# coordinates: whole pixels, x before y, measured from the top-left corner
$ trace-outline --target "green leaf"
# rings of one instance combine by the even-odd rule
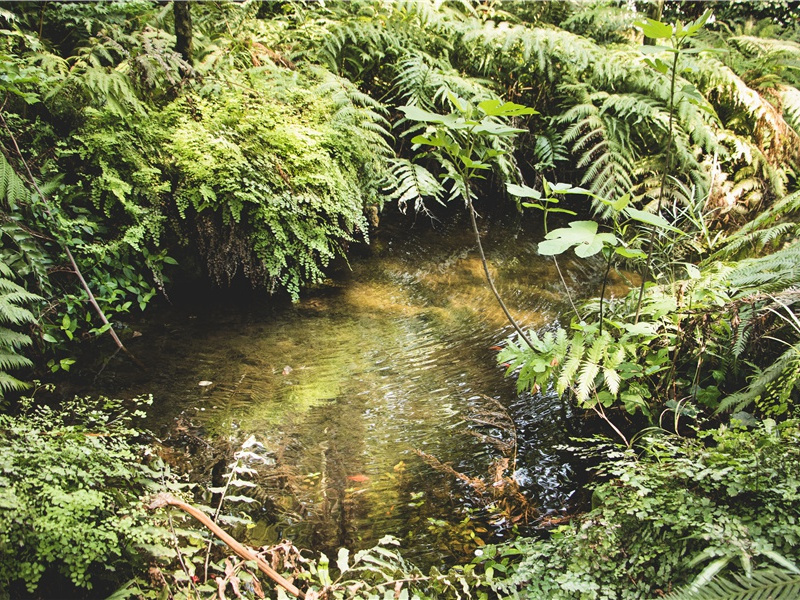
[[[621,211],[628,207],[630,203],[631,199],[630,193],[626,193],[618,199],[609,205],[616,211]]]
[[[644,45],[640,47],[640,51],[645,54],[656,54],[664,52],[670,52],[674,53],[677,51],[673,48],[668,46],[658,45]]]
[[[624,212],[629,218],[658,228],[674,232],[681,233],[681,230],[673,226],[665,219],[659,215],[654,214],[629,207],[624,210]]]
[[[530,198],[537,199],[541,199],[542,195],[541,192],[533,188],[523,185],[507,183],[506,188],[509,194],[516,197]]]
[[[636,249],[631,249],[623,247],[615,248],[615,253],[625,258],[636,259],[643,259],[647,257],[647,255],[644,251]]]
[[[539,114],[535,109],[511,102],[502,103],[500,99],[493,99],[484,101],[478,104],[478,108],[488,116],[514,116]]]
[[[439,123],[445,123],[445,116],[427,111],[415,106],[402,106],[397,109],[402,111],[407,119],[417,121]]]
[[[546,235],[546,241],[539,243],[539,253],[548,256],[561,254],[570,248],[574,246],[576,255],[583,258],[596,254],[602,250],[604,244],[614,245],[618,243],[617,237],[610,233],[597,233],[598,224],[594,221],[575,221],[570,223],[568,228],[559,228]]]
[[[690,37],[697,33],[706,23],[713,13],[712,9],[707,9],[698,19],[688,24],[686,28],[682,31],[682,37]]]
[[[488,164],[478,161],[473,161],[470,157],[462,155],[458,155],[460,159],[467,168],[472,169],[478,169],[487,170],[491,168]]]
[[[411,139],[412,144],[428,145],[436,147],[444,147],[447,145],[445,140],[437,135],[433,137],[427,137],[423,135],[417,135]]]
[[[646,58],[644,62],[649,66],[657,71],[662,74],[666,74],[669,70],[669,65],[660,59],[657,58],[655,59]]]
[[[337,561],[336,560],[337,567],[342,574],[349,569],[349,550],[346,548],[340,548],[338,552]]]
[[[491,135],[496,135],[501,136],[527,132],[527,129],[523,129],[510,126],[489,121],[483,121],[473,129],[474,133],[480,134],[485,133]]]
[[[672,37],[673,32],[673,28],[671,25],[649,18],[642,22],[641,21],[636,23],[642,30],[645,36],[652,39],[667,39]]]

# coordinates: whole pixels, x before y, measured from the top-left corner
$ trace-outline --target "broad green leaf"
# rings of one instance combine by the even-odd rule
[[[508,135],[527,132],[526,129],[517,128],[501,124],[490,122],[492,121],[483,121],[473,129],[473,133],[485,133],[491,135]]]
[[[411,139],[411,143],[416,144],[421,144],[433,146],[438,147],[442,147],[446,146],[446,142],[444,139],[437,136],[432,137],[428,137],[421,135],[417,135]]]
[[[481,169],[486,170],[492,168],[488,164],[478,161],[473,161],[470,157],[459,155],[460,159],[467,168],[472,169]]]
[[[657,325],[651,322],[641,322],[636,324],[626,323],[625,322],[624,327],[627,332],[632,335],[645,336],[651,336],[655,337],[657,334]]]
[[[669,70],[669,66],[665,62],[660,59],[652,59],[646,58],[644,62],[649,66],[657,71],[662,74],[666,74]]]
[[[596,234],[598,225],[595,221],[576,221],[569,223],[569,228],[560,228],[551,232],[546,235],[546,241],[539,243],[539,253],[543,255],[557,255],[561,254],[573,246],[579,244],[589,243],[593,240]]]
[[[636,249],[631,249],[623,247],[615,248],[615,253],[626,258],[637,259],[641,259],[646,258],[647,255],[644,251]]]
[[[682,231],[673,226],[661,216],[629,207],[623,212],[630,218],[643,223],[662,229],[679,233]]]
[[[618,199],[609,205],[616,211],[621,211],[625,209],[629,205],[631,198],[630,193],[626,193]]]
[[[507,183],[506,188],[510,195],[517,197],[541,199],[542,195],[541,192],[533,188],[523,185]]]
[[[578,194],[594,196],[592,192],[583,188],[571,185],[567,183],[556,183],[549,186],[549,193],[556,194]]]
[[[444,123],[453,120],[451,119],[446,119],[446,116],[424,110],[416,106],[402,106],[397,108],[403,112],[406,118],[410,120],[417,121],[439,123]]]
[[[456,110],[462,113],[466,114],[469,108],[469,104],[467,101],[448,90],[447,92],[447,96],[449,100]]]
[[[690,84],[686,84],[681,89],[682,93],[695,99],[699,101],[705,100],[704,98],[699,92],[696,87]]]
[[[666,46],[660,45],[644,45],[640,47],[640,51],[644,54],[656,54],[664,52],[677,52],[674,48]]]
[[[337,567],[341,573],[343,573],[348,570],[349,566],[348,559],[349,561],[349,550],[346,548],[340,548],[338,552],[337,561],[336,560]]]
[[[671,38],[673,33],[673,28],[671,25],[649,18],[645,21],[636,23],[642,30],[645,36],[652,39],[660,39]]]
[[[604,245],[616,245],[618,241],[615,235],[611,233],[601,233],[596,235],[591,242],[582,244],[575,247],[575,251],[576,255],[582,258],[586,258],[595,254],[601,251]]]
[[[612,233],[597,233],[598,224],[594,221],[575,221],[570,223],[568,228],[557,229],[546,235],[546,241],[539,243],[539,253],[543,255],[559,255],[574,246],[576,255],[583,258],[596,254],[602,250],[604,244],[615,245],[619,242]]]
[[[684,29],[683,34],[686,37],[690,37],[697,33],[700,29],[704,26],[711,16],[713,12],[711,9],[707,9],[698,19],[688,24],[686,28]]]
[[[478,108],[488,116],[514,116],[539,114],[535,109],[511,102],[502,103],[502,101],[498,99],[484,101],[478,104]]]

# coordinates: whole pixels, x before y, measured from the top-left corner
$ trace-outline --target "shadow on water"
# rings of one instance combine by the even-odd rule
[[[497,452],[467,430],[473,425],[469,416],[489,399],[500,401],[517,424],[519,441],[516,481],[544,515],[564,510],[574,489],[569,458],[554,448],[568,441],[569,412],[554,395],[517,395],[514,383],[496,363],[494,347],[513,333],[486,286],[466,218],[456,218],[445,224],[386,224],[368,250],[295,305],[194,304],[192,310],[173,308],[154,318],[128,345],[151,369],[145,377],[116,359],[94,382],[97,393],[124,395],[154,393],[155,402],[149,425],[159,438],[180,446],[179,424],[187,425],[210,441],[224,440],[234,446],[253,434],[264,444],[276,471],[256,479],[265,507],[250,535],[253,543],[269,543],[288,536],[298,545],[328,551],[338,546],[367,547],[388,533],[400,538],[410,557],[422,563],[454,560],[483,541],[495,541],[508,532],[508,523],[492,527],[470,488],[450,475],[430,468],[414,451],[420,450],[470,477],[484,477]],[[539,328],[569,317],[565,294],[551,261],[535,253],[541,234],[508,218],[484,219],[485,244],[501,293],[524,326]],[[578,297],[598,292],[601,269],[588,261],[561,264],[573,293]]]

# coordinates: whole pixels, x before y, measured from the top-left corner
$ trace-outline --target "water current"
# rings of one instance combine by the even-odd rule
[[[198,445],[237,447],[252,434],[263,447],[251,494],[258,498],[250,541],[257,545],[289,537],[299,546],[329,551],[341,545],[366,548],[388,533],[397,537],[412,557],[423,563],[455,559],[486,541],[497,541],[510,532],[510,516],[491,511],[467,481],[422,459],[419,450],[469,478],[493,482],[489,469],[502,455],[486,436],[509,442],[514,432],[490,423],[503,410],[516,422],[517,447],[508,471],[541,515],[563,512],[576,488],[569,453],[557,449],[569,439],[571,413],[554,394],[517,394],[514,380],[496,360],[496,347],[513,333],[487,287],[467,219],[455,216],[446,223],[397,219],[374,234],[369,250],[354,252],[349,264],[336,269],[328,283],[305,293],[299,303],[196,301],[176,306],[137,326],[139,335],[127,344],[150,368],[144,376],[117,358],[96,379],[97,392],[121,395],[153,393],[155,400],[149,425],[160,438],[195,469],[194,479],[206,482],[219,472],[190,460]],[[542,234],[513,216],[482,218],[484,243],[500,292],[524,326],[543,329],[570,318],[571,309],[551,258],[537,256],[536,245]],[[595,262],[566,259],[560,264],[570,291],[577,298],[599,292],[601,269]]]

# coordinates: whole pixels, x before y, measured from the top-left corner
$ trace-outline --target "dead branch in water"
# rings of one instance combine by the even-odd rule
[[[456,470],[449,463],[442,463],[439,459],[420,450],[413,450],[427,464],[436,471],[447,473],[465,483],[481,497],[487,505],[493,503],[502,516],[514,523],[523,520],[527,523],[537,512],[536,506],[522,493],[518,482],[514,479],[517,455],[517,433],[513,419],[501,402],[488,396],[482,395],[485,405],[475,408],[467,420],[475,425],[493,428],[499,432],[484,433],[473,429],[464,430],[463,433],[476,438],[499,451],[502,455],[490,463],[487,476],[483,478],[471,477]]]

